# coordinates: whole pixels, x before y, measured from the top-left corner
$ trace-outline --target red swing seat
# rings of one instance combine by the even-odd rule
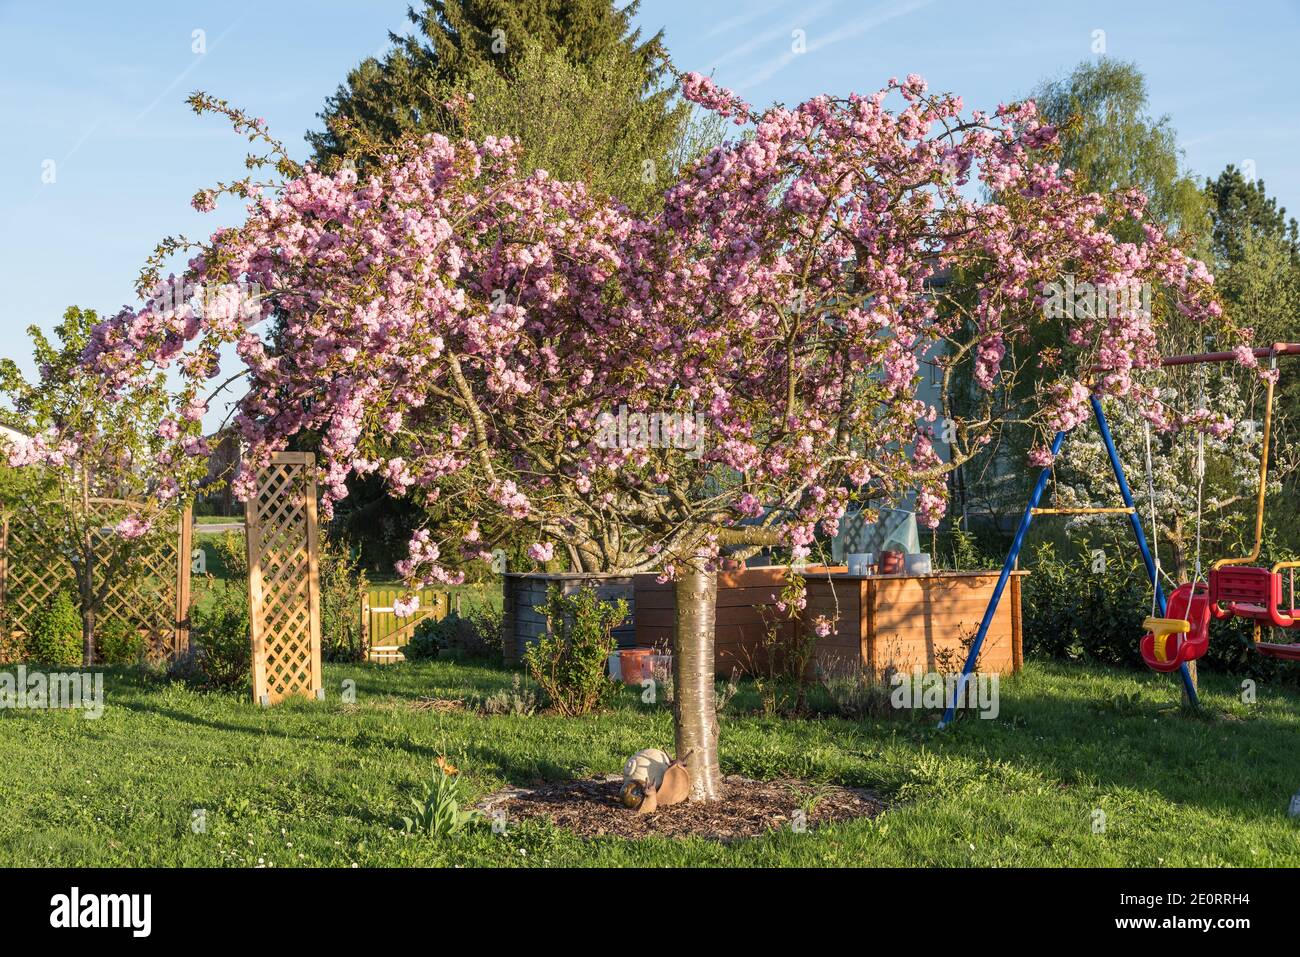
[[[1282,611],[1282,576],[1267,568],[1248,566],[1226,566],[1211,570],[1209,577],[1210,603],[1216,618],[1240,617],[1281,628],[1292,628],[1300,624],[1300,610],[1292,608]]]
[[[1209,575],[1210,605],[1216,618],[1238,617],[1279,628],[1288,629],[1300,626],[1300,609],[1292,608],[1283,609],[1282,575],[1267,568],[1248,566],[1225,566],[1211,570]],[[1283,660],[1300,661],[1300,643],[1282,644],[1255,641],[1253,647],[1259,655]]]
[[[1177,670],[1184,664],[1198,659],[1208,652],[1210,611],[1206,584],[1184,583],[1171,592],[1166,604],[1165,618],[1149,618],[1145,624],[1158,630],[1147,632],[1140,641],[1139,651],[1147,666],[1156,671],[1167,673]],[[1186,631],[1179,631],[1171,626],[1187,622]]]
[[[1286,644],[1280,644],[1257,642],[1254,646],[1255,651],[1262,656],[1291,661],[1300,661],[1300,643]]]

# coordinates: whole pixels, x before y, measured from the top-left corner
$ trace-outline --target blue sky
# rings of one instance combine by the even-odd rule
[[[187,92],[202,88],[266,118],[273,132],[305,156],[304,131],[317,126],[315,114],[352,65],[387,48],[387,31],[406,29],[406,0],[293,0],[105,3],[0,0],[0,354],[26,361],[30,353],[23,330],[33,322],[49,328],[71,303],[109,312],[134,300],[133,280],[156,241],[171,233],[201,234],[237,215],[233,209],[202,217],[187,206],[196,188],[240,175],[244,144],[213,118],[196,118],[183,104]],[[1042,78],[1061,74],[1092,55],[1099,36],[1110,56],[1135,60],[1147,75],[1153,111],[1170,115],[1186,153],[1186,166],[1200,177],[1248,162],[1287,209],[1300,215],[1300,126],[1296,101],[1300,38],[1300,0],[1259,0],[1246,10],[1229,3],[1040,2],[962,3],[951,0],[758,0],[752,3],[644,0],[637,20],[649,33],[662,27],[679,66],[706,72],[758,105],[777,100],[793,103],[819,92],[872,91],[891,76],[922,73],[934,88],[960,93],[969,107],[989,107],[1024,95]],[[793,51],[801,30],[803,53]]]

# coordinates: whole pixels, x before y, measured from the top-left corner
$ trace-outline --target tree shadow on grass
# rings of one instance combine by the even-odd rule
[[[252,727],[232,722],[206,718],[187,712],[137,701],[120,703],[117,707],[143,714],[150,714],[192,726],[259,739],[271,737],[286,741],[331,745],[342,749],[355,748],[379,748],[403,750],[432,762],[436,760],[440,752],[433,748],[411,742],[369,735],[364,728],[359,735],[347,737],[316,734],[298,734],[264,726]]]
[[[235,722],[202,717],[191,713],[142,701],[120,702],[119,707],[141,714],[149,714],[188,725],[225,733],[233,733],[252,739],[274,738],[288,742],[308,742],[313,745],[327,745],[342,749],[400,750],[433,764],[443,753],[439,749],[399,738],[372,736],[363,727],[356,735],[344,736],[323,733],[301,734],[266,726],[252,727]],[[472,759],[475,772],[494,774],[514,784],[523,785],[541,781],[550,782],[573,779],[574,775],[569,767],[534,753],[516,753],[488,742],[490,731],[485,725],[481,734],[457,740],[457,749]]]

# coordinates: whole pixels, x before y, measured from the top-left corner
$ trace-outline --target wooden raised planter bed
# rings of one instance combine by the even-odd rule
[[[716,672],[722,676],[749,673],[764,659],[763,645],[769,622],[781,618],[775,607],[790,572],[790,566],[757,566],[737,570],[719,572],[715,635]],[[635,575],[635,645],[671,649],[675,616],[675,598],[672,582],[658,583],[656,573]],[[828,570],[826,566],[809,566],[801,572],[810,583],[818,574],[824,578]],[[779,634],[786,639],[792,636],[795,622],[786,620],[779,623]],[[831,567],[831,572],[844,572],[844,566]]]
[[[998,577],[998,571],[940,572],[925,576],[849,576],[840,568],[813,567],[803,569],[809,598],[801,620],[808,628],[818,615],[837,620],[834,633],[817,641],[813,667],[827,672],[844,673],[867,669],[878,675],[892,667],[899,671],[960,669],[967,651],[962,642],[976,632]],[[717,674],[749,673],[762,665],[766,617],[776,615],[774,606],[790,571],[785,565],[718,573],[716,640]],[[1019,670],[1023,661],[1020,606],[1020,578],[1026,573],[1016,572],[1004,594],[982,649],[979,667],[984,672],[1011,673]],[[640,647],[672,647],[675,601],[671,583],[658,584],[655,574],[635,575],[635,644]],[[781,623],[780,636],[790,638],[796,623]]]
[[[821,669],[842,671],[867,669],[879,676],[890,668],[900,671],[958,671],[965,660],[969,640],[977,631],[999,575],[998,571],[938,572],[927,576],[835,576],[830,579],[809,576],[805,622],[822,615],[837,620],[836,632],[818,642],[815,659]],[[1023,663],[1020,577],[1027,573],[1015,572],[1004,594],[982,647],[978,668],[981,672],[1006,674],[1019,671]]]

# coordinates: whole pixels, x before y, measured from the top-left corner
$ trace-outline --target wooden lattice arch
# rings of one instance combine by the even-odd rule
[[[188,650],[191,558],[191,512],[187,508],[172,520],[157,519],[154,529],[135,544],[128,576],[105,580],[103,566],[97,565],[96,589],[107,588],[97,615],[97,631],[113,620],[127,622],[147,638],[150,661],[171,662]],[[33,616],[45,608],[58,591],[65,590],[77,601],[76,579],[66,543],[46,541],[23,517],[21,509],[0,518],[0,602],[14,631],[25,632]],[[144,510],[142,503],[112,498],[90,498],[90,510],[103,521],[94,534],[93,544],[102,543],[107,554],[117,520],[127,514]]]
[[[316,492],[314,457],[311,453],[275,453],[270,464],[258,474],[256,492],[245,501],[254,700],[266,706],[291,695],[322,697]]]

